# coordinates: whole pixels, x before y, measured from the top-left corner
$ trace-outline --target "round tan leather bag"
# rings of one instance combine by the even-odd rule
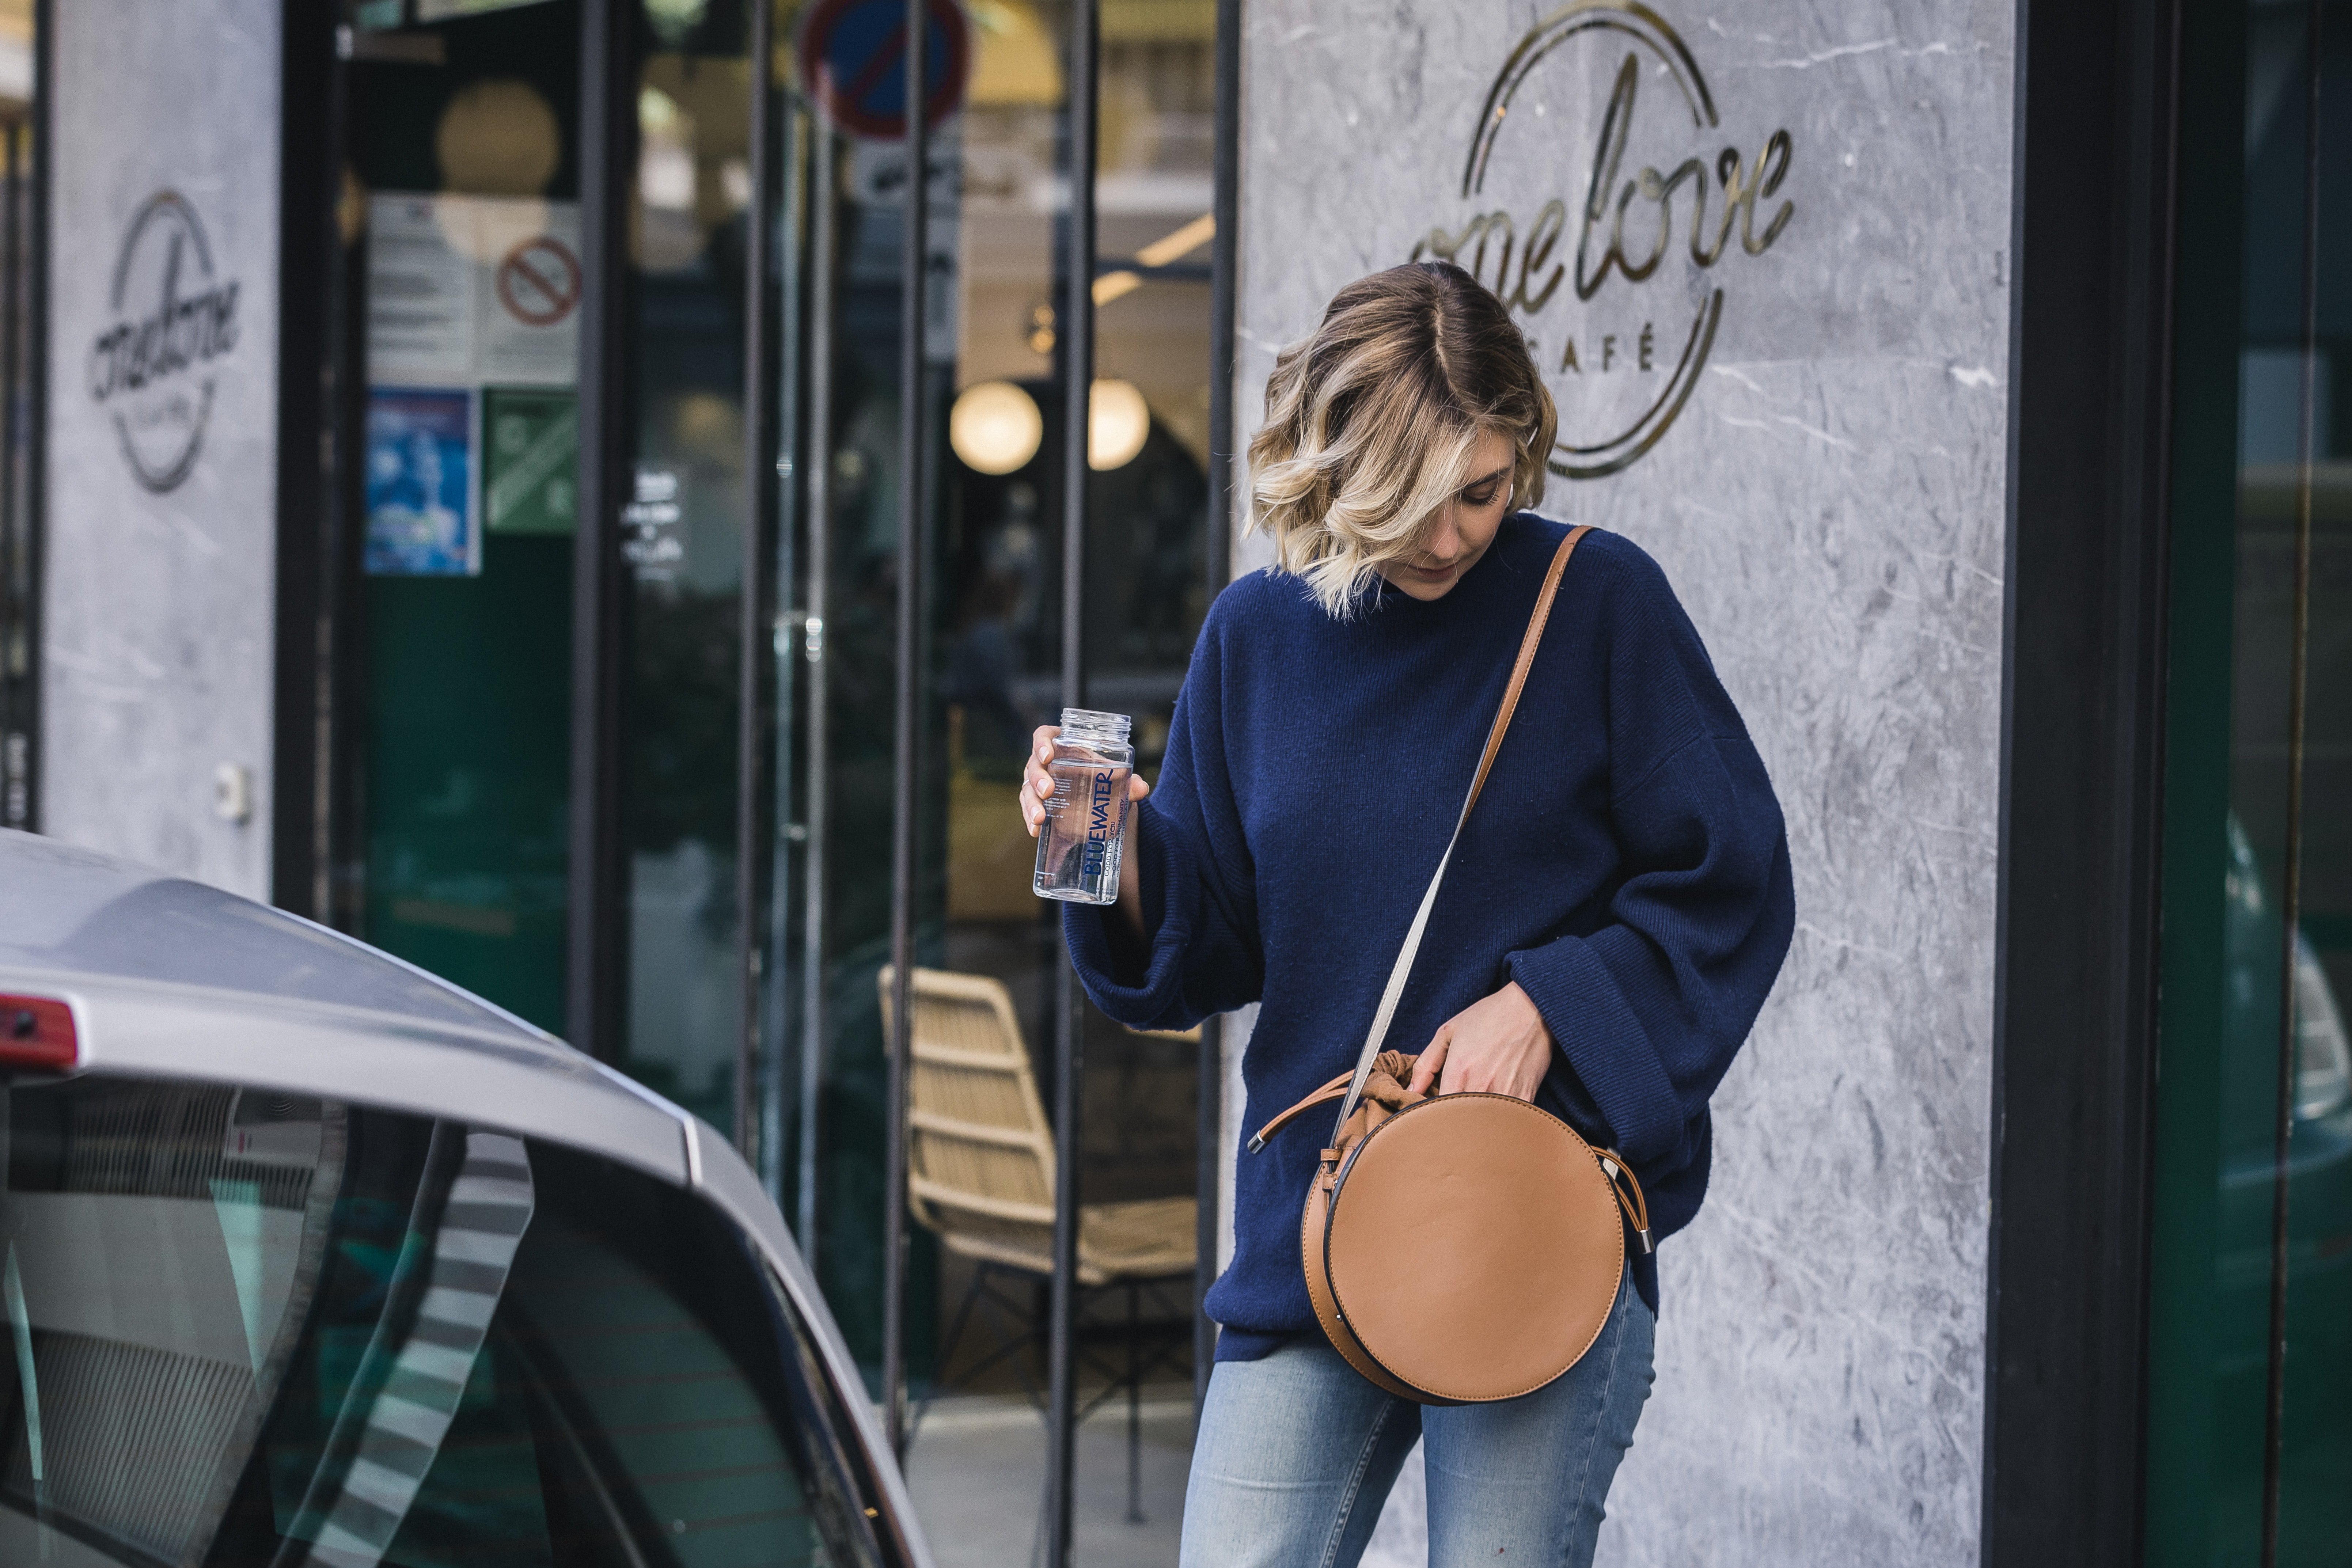
[[[1650,1249],[1645,1201],[1629,1166],[1612,1151],[1593,1149],[1568,1126],[1533,1104],[1495,1093],[1417,1096],[1408,1089],[1414,1057],[1381,1050],[1448,862],[1507,729],[1567,563],[1587,528],[1571,530],[1553,559],[1458,822],[1399,954],[1357,1065],[1278,1116],[1250,1141],[1253,1152],[1307,1110],[1339,1100],[1339,1119],[1303,1207],[1300,1247],[1309,1293],[1327,1336],[1360,1374],[1389,1392],[1424,1404],[1479,1403],[1516,1397],[1549,1384],[1580,1360],[1606,1324],[1622,1280],[1626,1229]]]

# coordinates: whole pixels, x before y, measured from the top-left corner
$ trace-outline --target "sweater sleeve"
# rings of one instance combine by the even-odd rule
[[[1264,958],[1256,921],[1254,872],[1224,751],[1220,640],[1225,619],[1213,611],[1177,700],[1160,779],[1140,805],[1132,849],[1137,855],[1145,932],[1139,943],[1115,909],[1074,903],[1064,906],[1065,931],[1076,973],[1087,994],[1107,1016],[1132,1028],[1181,1029],[1262,997]]]
[[[1688,620],[1646,557],[1638,563],[1648,591],[1626,595],[1612,613],[1609,673],[1612,825],[1622,865],[1603,925],[1509,955],[1507,970],[1536,1004],[1566,1061],[1630,1161],[1675,1165],[1687,1141],[1704,1136],[1705,1106],[1760,1012],[1794,929],[1791,868],[1781,814],[1764,767]]]

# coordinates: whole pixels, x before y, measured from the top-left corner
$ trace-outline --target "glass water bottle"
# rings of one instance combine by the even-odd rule
[[[1107,905],[1117,901],[1133,750],[1129,741],[1132,719],[1122,714],[1065,708],[1049,772],[1054,785],[1039,836],[1033,890],[1041,898]]]

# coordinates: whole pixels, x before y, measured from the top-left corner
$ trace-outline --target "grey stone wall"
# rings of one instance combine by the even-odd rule
[[[42,775],[44,831],[257,896],[268,897],[275,538],[280,15],[276,0],[76,0],[54,8],[56,68],[49,349]],[[250,814],[236,822],[215,811],[216,773],[250,781]]]
[[[1685,345],[1722,297],[1709,351],[1653,446],[1609,475],[1553,482],[1544,510],[1626,533],[1664,563],[1748,720],[1788,812],[1801,924],[1777,992],[1717,1099],[1715,1185],[1696,1224],[1664,1247],[1658,1385],[1614,1494],[1601,1556],[1608,1563],[1973,1563],[1979,1514],[1996,836],[2011,129],[2011,7],[1981,0],[1750,1],[1737,7],[1659,0],[1670,40],[1633,8],[1358,0],[1249,0],[1244,46],[1240,436],[1254,428],[1274,350],[1307,331],[1335,288],[1499,211],[1510,216],[1510,267],[1490,224],[1482,275],[1520,298],[1580,464],[1603,468],[1657,431]],[[1580,298],[1576,251],[1611,95],[1631,91],[1630,132],[1604,194],[1635,184],[1615,263]],[[1675,228],[1653,272],[1659,202],[1639,187],[1644,166],[1664,185],[1689,157],[1705,170],[1707,249],[1722,209],[1725,148],[1743,189],[1769,186],[1711,266],[1690,257],[1690,177],[1667,193]],[[1499,120],[1488,97],[1521,40],[1551,19],[1550,48],[1533,47]],[[1391,1512],[1375,1557],[1413,1561],[1419,1524]],[[1587,281],[1608,250],[1617,210],[1608,204],[1588,243]],[[1494,127],[1482,174],[1472,163],[1481,122]],[[1264,561],[1263,541],[1243,540],[1237,567]]]

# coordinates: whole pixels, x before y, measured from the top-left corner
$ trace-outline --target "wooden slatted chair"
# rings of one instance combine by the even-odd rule
[[[908,1119],[908,1205],[914,1219],[937,1235],[944,1247],[979,1265],[941,1349],[940,1365],[947,1366],[982,1300],[1003,1310],[1013,1304],[989,1291],[990,1276],[1001,1270],[1036,1280],[1052,1279],[1056,1152],[1008,988],[991,976],[916,968],[909,976],[912,1019]],[[1185,1197],[1081,1205],[1077,1244],[1077,1282],[1084,1290],[1119,1289],[1129,1292],[1129,1344],[1127,1368],[1102,1398],[1125,1388],[1129,1397],[1130,1518],[1139,1518],[1136,1494],[1141,1376],[1135,1343],[1140,1291],[1192,1274],[1196,1267],[1196,1199]],[[1034,1324],[975,1365],[967,1378],[1024,1350],[1041,1336]],[[885,964],[877,977],[886,1030],[891,1016],[892,968]],[[1016,1358],[1013,1367],[1034,1403],[1043,1399]]]

